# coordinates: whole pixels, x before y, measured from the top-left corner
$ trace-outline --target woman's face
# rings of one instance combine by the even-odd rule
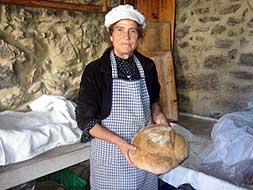
[[[131,20],[124,19],[119,21],[113,26],[113,30],[110,36],[110,39],[112,43],[114,50],[114,51],[117,56],[125,59],[129,57],[137,47],[138,33],[137,28],[138,26],[136,22]]]

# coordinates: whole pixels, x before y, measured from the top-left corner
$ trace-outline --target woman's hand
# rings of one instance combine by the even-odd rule
[[[129,164],[129,165],[134,166],[134,164],[131,160],[129,156],[129,150],[136,150],[136,147],[134,145],[127,143],[129,142],[123,141],[117,144],[117,145],[120,150],[121,154],[125,157]]]
[[[154,117],[153,118],[154,122],[157,124],[165,125],[166,126],[170,127],[170,125],[167,119],[164,114],[160,113],[162,114],[157,115]]]
[[[134,165],[131,160],[129,156],[129,150],[136,150],[136,148],[135,146],[130,144],[119,136],[106,128],[105,128],[99,124],[94,124],[96,125],[92,128],[91,128],[89,132],[93,137],[101,139],[116,145],[120,150],[122,155],[123,155],[131,166],[135,166]]]
[[[157,124],[165,125],[166,126],[171,127],[169,122],[168,121],[168,120],[161,110],[159,103],[153,103],[152,108],[152,115],[153,121]]]

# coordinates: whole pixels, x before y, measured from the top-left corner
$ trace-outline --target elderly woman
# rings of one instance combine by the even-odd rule
[[[159,93],[160,87],[158,81],[157,73],[154,62],[140,53],[136,50],[138,39],[142,37],[145,24],[144,16],[130,5],[120,5],[105,15],[105,25],[108,31],[112,47],[108,48],[100,58],[87,65],[82,77],[76,113],[78,125],[83,131],[82,140],[87,142],[91,140],[90,169],[90,182],[92,190],[154,190],[158,189],[158,176],[136,168],[131,161],[128,153],[130,149],[135,149],[137,148],[130,144],[132,137],[142,128],[152,123],[169,125],[165,116],[161,111],[159,104]]]

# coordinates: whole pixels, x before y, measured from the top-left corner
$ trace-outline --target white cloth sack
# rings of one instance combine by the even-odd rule
[[[253,186],[244,182],[246,178],[252,176],[253,170],[252,156],[253,138],[252,128],[253,116],[253,112],[237,112],[225,115],[216,122],[212,129],[211,139],[204,133],[193,135],[184,135],[188,133],[181,133],[189,140],[189,157],[179,166],[167,173],[160,176],[162,180],[176,187],[184,183],[189,183],[197,190],[213,189],[218,190],[240,190],[253,189]]]
[[[249,190],[246,188],[240,187],[235,185],[231,183],[229,183],[221,179],[208,175],[203,172],[199,172],[198,170],[194,170],[186,167],[178,166],[169,172],[165,174],[159,176],[159,178],[167,183],[176,187],[186,183],[190,183],[192,187],[197,190]]]
[[[29,105],[32,111],[24,113],[23,112],[5,111],[0,113],[0,165],[5,165],[26,160],[51,149],[63,145],[71,144],[80,141],[81,131],[77,126],[75,119],[75,104],[72,102],[65,99],[65,97],[44,95],[34,101]]]
[[[214,126],[212,130],[211,136],[213,141],[213,145],[212,150],[209,154],[206,155],[202,162],[205,163],[218,162],[222,162],[226,166],[231,166],[241,161],[248,160],[253,160],[253,111],[246,111],[242,112],[236,112],[224,115],[218,121]]]
[[[201,162],[205,172],[209,174],[225,180],[232,183],[252,188],[252,183],[249,179],[250,179],[253,173],[253,111],[244,111],[242,112],[236,112],[224,115],[218,121],[214,126],[212,130],[211,136],[213,143],[211,147],[208,151],[204,150],[202,160]]]

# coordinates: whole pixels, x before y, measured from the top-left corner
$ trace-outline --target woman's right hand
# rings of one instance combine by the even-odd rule
[[[125,157],[129,164],[129,165],[134,166],[134,164],[131,160],[129,156],[129,150],[136,150],[136,147],[134,145],[130,144],[126,141],[123,141],[117,144],[117,145],[120,150],[122,155]]]
[[[122,155],[123,155],[131,166],[135,166],[134,165],[131,160],[129,156],[129,150],[136,150],[136,148],[135,146],[130,144],[126,141],[116,134],[112,132],[106,128],[105,128],[101,125],[97,123],[97,124],[93,125],[95,126],[91,128],[89,132],[93,137],[101,139],[116,145],[120,150]]]

